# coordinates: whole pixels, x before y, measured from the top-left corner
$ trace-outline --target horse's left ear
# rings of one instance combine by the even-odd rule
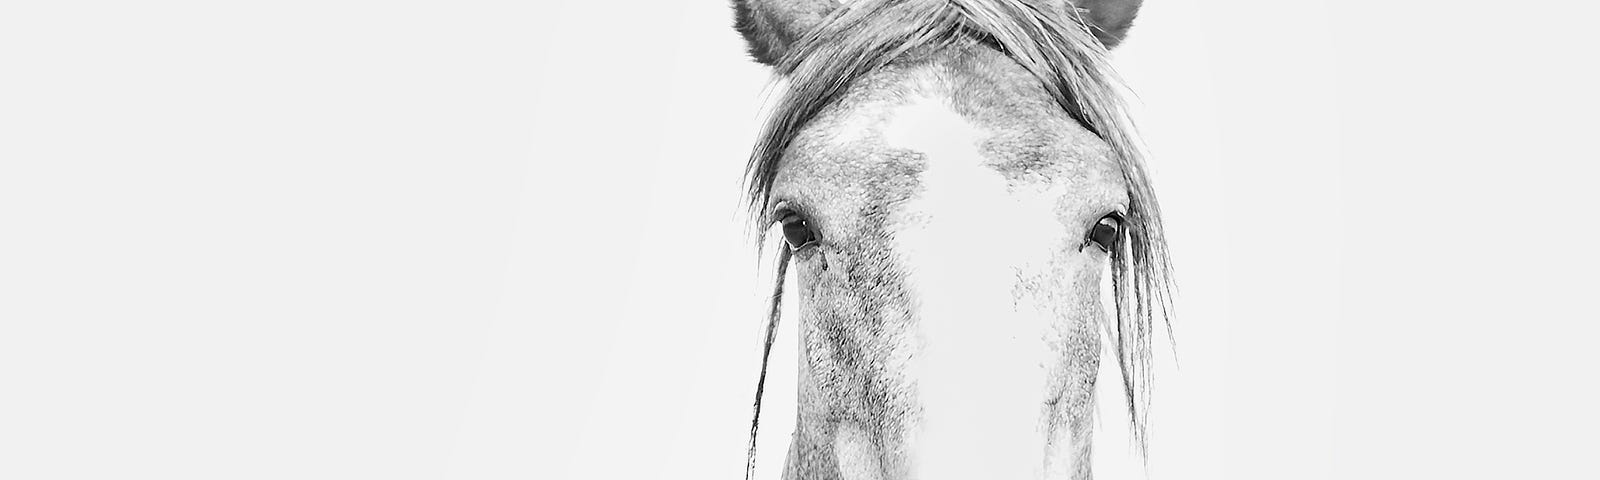
[[[839,7],[837,0],[733,0],[735,11],[735,27],[746,39],[750,53],[758,62],[768,65],[776,65],[789,48],[822,22],[829,14]]]
[[[1142,4],[1142,0],[1067,0],[1063,3],[1077,7],[1082,18],[1099,40],[1110,50],[1123,40]]]

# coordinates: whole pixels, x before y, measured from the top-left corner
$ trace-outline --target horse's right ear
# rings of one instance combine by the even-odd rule
[[[839,6],[837,0],[733,0],[735,12],[735,27],[747,40],[749,52],[756,61],[770,66],[775,65],[789,49]]]

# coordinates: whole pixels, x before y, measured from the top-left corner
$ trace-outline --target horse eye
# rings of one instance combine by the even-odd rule
[[[1102,250],[1109,253],[1115,251],[1121,238],[1121,216],[1116,214],[1110,214],[1101,218],[1091,229],[1088,236],[1088,241],[1093,243]]]
[[[794,213],[786,213],[781,218],[783,233],[787,242],[791,249],[798,249],[812,243],[816,240],[815,234],[805,219]]]

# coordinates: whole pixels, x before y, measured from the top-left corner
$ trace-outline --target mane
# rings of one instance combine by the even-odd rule
[[[747,203],[759,242],[767,232],[764,212],[783,156],[793,137],[815,116],[842,96],[857,79],[889,64],[917,60],[959,45],[985,45],[1001,52],[1031,73],[1064,111],[1108,144],[1128,186],[1129,202],[1125,225],[1128,235],[1127,245],[1111,255],[1116,320],[1104,326],[1118,360],[1132,426],[1132,437],[1141,458],[1147,458],[1147,429],[1153,324],[1165,324],[1170,338],[1171,270],[1156,199],[1121,91],[1122,84],[1109,63],[1106,49],[1084,23],[1078,10],[1064,10],[1038,0],[964,0],[930,1],[867,0],[840,7],[777,61],[775,72],[789,79],[789,90],[770,115],[753,150],[746,171]],[[766,341],[769,352],[777,319],[777,295],[773,297]],[[760,384],[755,409],[759,418]],[[752,463],[755,427],[752,421]],[[762,384],[767,362],[763,357]],[[782,275],[775,290],[781,292]]]

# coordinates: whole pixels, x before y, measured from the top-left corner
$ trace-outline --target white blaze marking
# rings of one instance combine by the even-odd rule
[[[1046,435],[1041,421],[1046,381],[1044,335],[1052,318],[1019,289],[1018,276],[1044,267],[1062,234],[1053,214],[1053,202],[1039,195],[1009,192],[1000,172],[987,165],[978,147],[990,135],[966,120],[939,99],[924,99],[899,109],[886,126],[885,137],[891,146],[921,152],[926,158],[919,194],[899,208],[905,221],[896,226],[895,247],[908,271],[908,285],[916,301],[924,348],[915,359],[909,373],[916,382],[923,409],[923,428],[912,438],[917,478],[925,480],[952,479],[1034,479],[1043,474]]]

